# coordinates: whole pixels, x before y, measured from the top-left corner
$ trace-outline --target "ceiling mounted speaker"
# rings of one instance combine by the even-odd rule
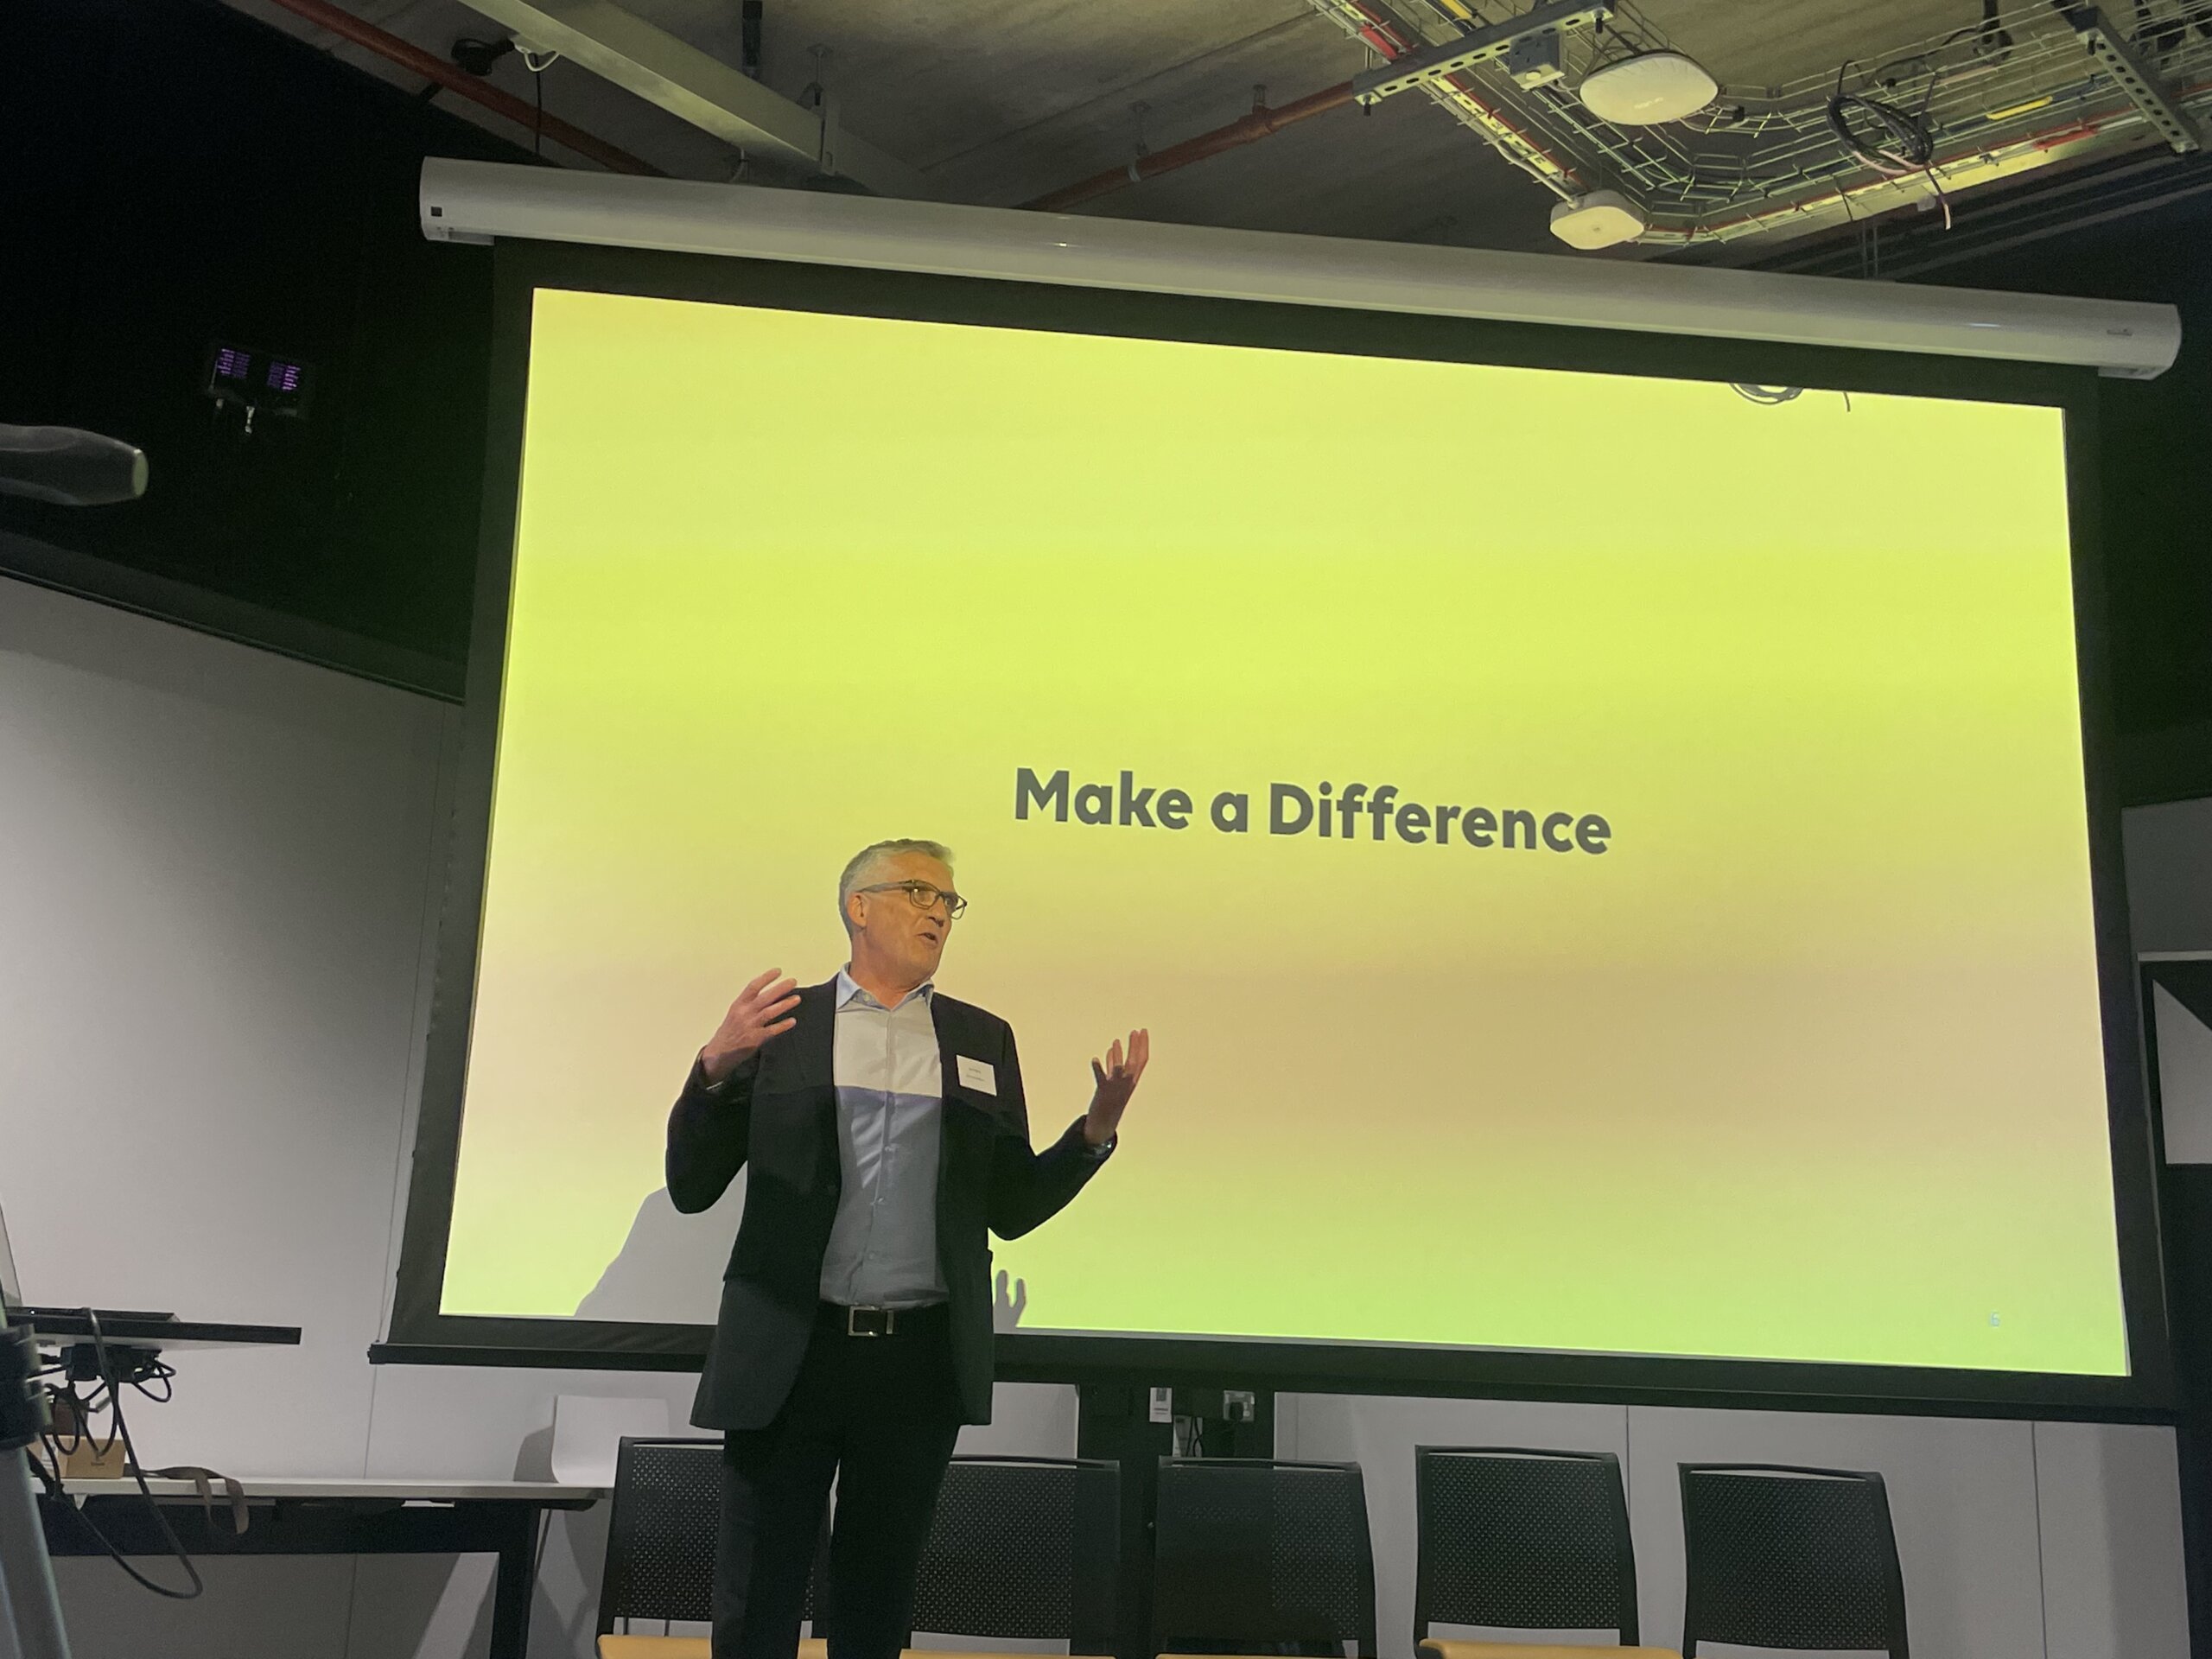
[[[1579,96],[1589,110],[1602,119],[1623,125],[1649,125],[1681,119],[1704,107],[1718,95],[1719,87],[1713,77],[1694,60],[1674,51],[1655,51],[1613,61],[1591,71],[1581,82]]]

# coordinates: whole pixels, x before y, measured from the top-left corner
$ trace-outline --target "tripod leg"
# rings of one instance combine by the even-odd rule
[[[18,1446],[0,1452],[0,1656],[12,1652],[25,1659],[69,1659],[69,1650],[26,1455]],[[11,1631],[14,1648],[5,1646]]]

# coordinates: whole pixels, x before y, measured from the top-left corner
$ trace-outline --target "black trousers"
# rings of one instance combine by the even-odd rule
[[[776,1420],[766,1428],[727,1433],[722,1516],[715,1591],[713,1659],[795,1659],[805,1596],[833,1478],[838,1491],[823,1608],[817,1608],[817,1634],[827,1634],[831,1659],[894,1659],[909,1641],[916,1570],[962,1415],[943,1306],[900,1314],[892,1334],[848,1335],[845,1310],[823,1306],[790,1396]]]

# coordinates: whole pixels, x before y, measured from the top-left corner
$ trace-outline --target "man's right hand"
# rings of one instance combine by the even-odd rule
[[[714,1035],[700,1053],[699,1060],[709,1084],[719,1084],[769,1040],[791,1029],[797,1021],[789,1016],[798,1002],[795,980],[780,976],[780,969],[770,969],[748,983],[730,1007]]]

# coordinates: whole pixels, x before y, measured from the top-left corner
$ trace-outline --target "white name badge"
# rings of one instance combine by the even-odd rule
[[[965,1057],[957,1057],[957,1071],[959,1081],[965,1086],[993,1096],[996,1094],[995,1071],[991,1065]]]

